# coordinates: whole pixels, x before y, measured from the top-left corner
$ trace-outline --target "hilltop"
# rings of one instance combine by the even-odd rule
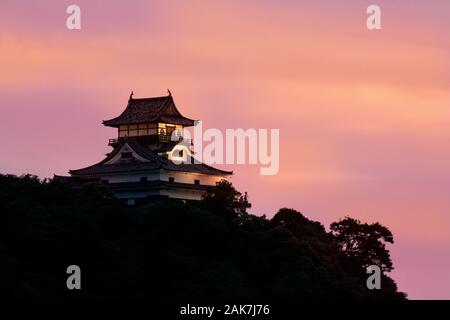
[[[172,200],[162,200],[145,206],[131,207],[116,201],[106,188],[94,184],[75,191],[65,184],[49,180],[42,181],[31,175],[22,176],[0,175],[0,296],[17,298],[68,299],[150,298],[169,301],[242,299],[254,301],[313,299],[405,299],[405,294],[398,291],[395,283],[389,276],[383,275],[380,290],[368,290],[366,286],[367,273],[364,266],[377,263],[385,272],[393,269],[385,243],[394,241],[390,231],[379,224],[367,225],[348,217],[332,225],[331,232],[327,232],[322,224],[308,219],[296,210],[282,208],[271,219],[246,213],[250,205],[246,194],[242,194],[227,182],[223,182],[215,189],[211,189],[202,201],[186,203]],[[66,286],[66,268],[70,265],[77,265],[81,268],[82,290],[68,290]],[[355,235],[351,251],[346,242],[351,235]]]

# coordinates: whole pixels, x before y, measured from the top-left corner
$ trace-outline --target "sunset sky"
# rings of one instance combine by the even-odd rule
[[[0,8],[0,173],[29,173],[50,177],[96,163],[110,150],[106,142],[117,135],[116,130],[102,126],[101,121],[119,115],[126,105],[131,89],[137,98],[165,95],[169,87],[180,111],[189,118],[202,119],[204,128],[280,128],[280,172],[274,176],[260,176],[258,166],[222,166],[235,172],[232,181],[238,189],[249,193],[253,213],[271,216],[281,207],[292,207],[327,226],[347,214],[368,223],[378,221],[392,229],[396,243],[390,247],[395,267],[393,277],[410,298],[450,298],[450,1],[364,0],[344,1],[302,0],[194,1],[102,1],[98,0],[52,1],[33,1],[1,0]],[[375,3],[381,7],[382,30],[370,31],[366,28],[366,7]],[[75,3],[81,7],[81,30],[66,29],[66,7]]]

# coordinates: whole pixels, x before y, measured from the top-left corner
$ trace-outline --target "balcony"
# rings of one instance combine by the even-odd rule
[[[182,142],[187,145],[192,145],[192,139],[185,139],[180,135],[172,137],[172,135],[170,134],[160,134],[156,135],[141,136],[131,137],[122,137],[113,139],[109,139],[108,144],[108,146],[110,146],[114,148],[118,145],[119,141],[128,139],[132,138],[137,140],[138,141],[143,144],[154,144],[158,142],[163,143],[167,143],[175,141],[178,142]]]
[[[172,135],[168,134],[160,134],[158,135],[159,139],[159,142],[165,143],[174,142],[172,141],[181,142],[183,141],[186,145],[192,145],[192,139],[184,139],[183,136],[176,136],[172,137]]]
[[[116,144],[117,146],[118,140],[119,139],[109,139],[109,141],[108,146],[112,146],[111,147],[115,148]]]
[[[159,134],[158,137],[159,137],[159,141],[162,142],[170,142],[172,137],[171,136],[170,134]]]

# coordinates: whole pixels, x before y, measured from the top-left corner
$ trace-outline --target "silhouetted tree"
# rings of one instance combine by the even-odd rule
[[[204,200],[198,203],[185,203],[172,199],[137,207],[129,207],[113,199],[110,192],[102,186],[88,185],[80,189],[73,189],[68,185],[52,181],[40,181],[37,177],[28,175],[21,177],[0,175],[0,297],[44,299],[148,299],[170,301],[185,301],[205,300],[218,301],[242,299],[256,301],[314,299],[395,299],[404,298],[391,278],[384,276],[381,290],[370,291],[365,287],[366,276],[343,267],[342,256],[337,240],[317,222],[308,219],[294,209],[281,209],[271,220],[246,213],[250,206],[246,194],[242,195],[228,182],[221,182],[216,190],[208,192]],[[67,290],[65,269],[72,264],[80,265],[82,272],[82,290]]]
[[[243,194],[235,189],[231,182],[224,180],[222,180],[213,187],[209,188],[202,198],[200,205],[205,209],[215,213],[223,217],[223,218],[232,219],[247,214],[247,209],[251,208],[251,205],[248,200],[248,196],[246,192]]]
[[[338,222],[334,222],[330,226],[331,231],[340,248],[345,256],[358,266],[365,269],[368,265],[376,265],[384,271],[393,271],[393,266],[389,252],[386,248],[386,243],[394,243],[393,236],[390,230],[378,223],[368,224],[349,217],[347,217]]]

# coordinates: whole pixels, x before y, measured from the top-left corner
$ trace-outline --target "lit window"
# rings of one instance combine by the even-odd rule
[[[122,131],[119,131],[119,137],[127,137],[128,135],[128,131],[126,130]]]

